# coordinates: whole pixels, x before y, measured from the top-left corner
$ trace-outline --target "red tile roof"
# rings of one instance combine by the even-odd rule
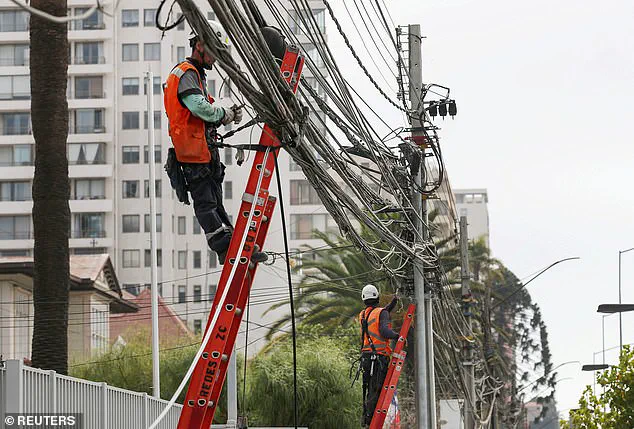
[[[144,289],[138,296],[131,299],[126,296],[126,299],[129,299],[139,307],[138,312],[126,314],[112,314],[110,318],[110,336],[111,342],[115,342],[120,335],[125,340],[127,336],[133,335],[134,331],[143,330],[151,333],[151,293],[149,289]],[[187,337],[193,337],[193,333],[189,330],[185,324],[168,305],[164,303],[163,299],[159,295],[159,306],[158,310],[159,322],[159,338],[161,342],[171,342]],[[148,336],[148,343],[151,339]]]

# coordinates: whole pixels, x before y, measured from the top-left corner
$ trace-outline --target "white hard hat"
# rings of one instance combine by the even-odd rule
[[[229,37],[227,33],[224,29],[220,23],[214,20],[208,20],[208,23],[213,31],[225,46],[229,47],[231,44]],[[192,30],[190,41],[190,47],[194,45],[198,39],[198,37]]]
[[[379,298],[379,294],[378,290],[374,285],[368,284],[363,288],[361,296],[363,301],[370,299],[377,299]]]

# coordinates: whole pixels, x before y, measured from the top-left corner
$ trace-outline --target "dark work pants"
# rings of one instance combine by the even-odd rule
[[[364,412],[363,421],[364,425],[370,425],[380,395],[382,387],[388,371],[389,361],[389,357],[377,354],[375,360],[372,360],[372,353],[363,353],[361,357],[361,365],[363,372],[363,383],[365,394],[363,406]]]
[[[223,205],[222,183],[224,176],[223,165],[220,172],[212,172],[209,164],[182,163],[182,167],[193,203],[195,214],[200,225],[205,232],[209,248],[220,255],[226,252],[230,242],[233,230],[231,221]]]

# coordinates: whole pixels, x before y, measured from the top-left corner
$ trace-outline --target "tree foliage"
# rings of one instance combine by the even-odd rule
[[[619,364],[605,371],[598,376],[597,382],[605,391],[597,397],[590,386],[586,387],[579,401],[579,408],[569,412],[569,420],[561,422],[561,429],[594,429],[603,428],[626,429],[634,428],[634,349],[629,346],[624,346],[619,359]]]

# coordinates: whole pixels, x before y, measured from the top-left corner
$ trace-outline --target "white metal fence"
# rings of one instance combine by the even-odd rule
[[[0,372],[0,421],[4,420],[4,413],[83,413],[84,428],[93,429],[134,429],[147,428],[161,412],[167,403],[167,401],[157,399],[145,393],[140,393],[109,386],[105,383],[98,383],[61,375],[53,371],[45,371],[25,366],[18,360],[9,360]],[[164,429],[172,429],[176,428],[182,405],[174,405],[157,428]]]

